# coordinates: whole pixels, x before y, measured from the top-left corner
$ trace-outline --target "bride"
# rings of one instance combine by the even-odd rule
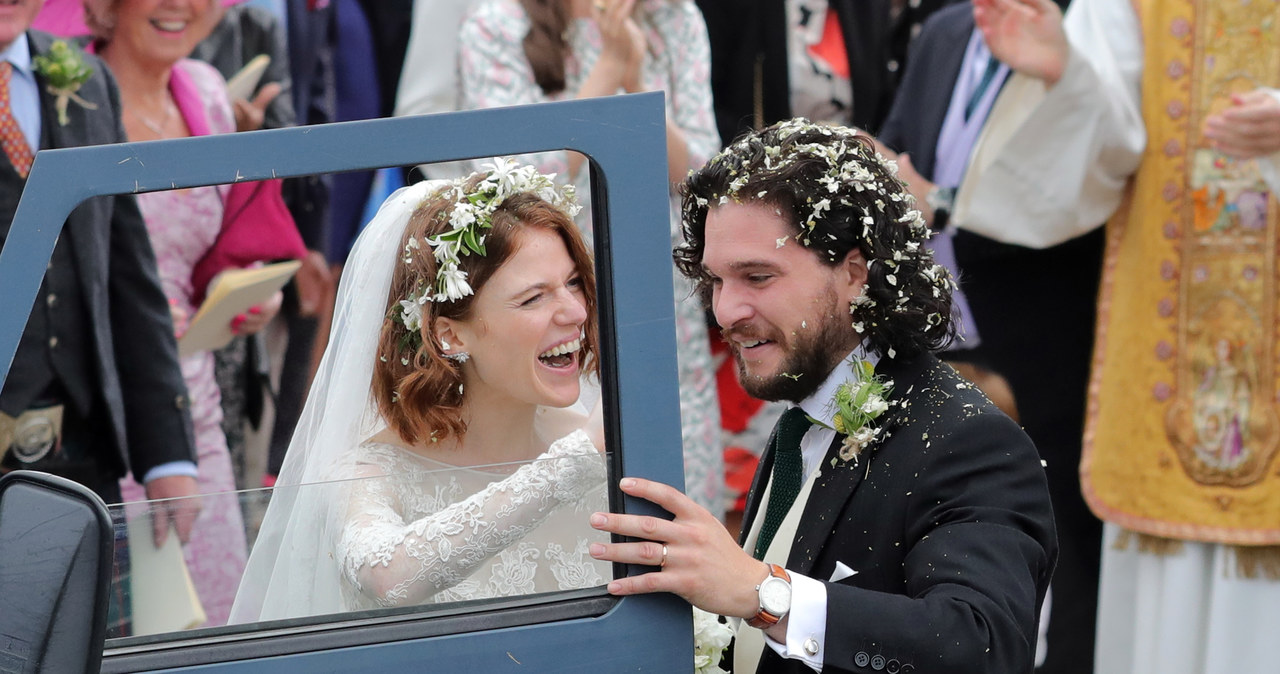
[[[357,241],[342,281],[330,339],[232,609],[232,623],[589,587],[606,582],[610,567],[589,557],[587,547],[598,535],[585,523],[588,513],[607,509],[600,415],[587,419],[580,406],[582,376],[596,373],[596,304],[593,262],[572,220],[578,209],[571,187],[560,187],[531,168],[498,159],[489,172],[456,181],[420,183],[393,193]]]

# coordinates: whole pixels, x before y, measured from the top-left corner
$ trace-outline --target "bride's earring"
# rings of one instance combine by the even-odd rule
[[[454,353],[444,354],[445,358],[460,364],[468,361],[470,357],[468,352],[463,351]]]

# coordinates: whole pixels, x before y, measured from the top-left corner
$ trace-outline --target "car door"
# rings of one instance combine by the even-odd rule
[[[590,158],[590,191],[600,305],[601,391],[605,411],[611,509],[661,515],[652,505],[632,500],[615,488],[623,474],[683,485],[673,317],[663,94],[653,93],[481,111],[357,122],[164,141],[48,151],[38,154],[0,263],[0,380],[8,369],[62,223],[77,204],[92,196],[187,188],[195,186],[570,149]],[[671,594],[615,598],[600,587],[519,597],[360,612],[107,639],[103,672],[173,670],[208,672],[439,671],[688,671],[693,666],[690,606]],[[244,511],[272,497],[268,490],[252,490],[231,495]],[[112,506],[121,526],[155,505]],[[632,575],[648,569],[616,565],[614,576]]]

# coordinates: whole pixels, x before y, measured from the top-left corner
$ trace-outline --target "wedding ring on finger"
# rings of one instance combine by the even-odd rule
[[[668,547],[664,544],[662,548],[662,555],[659,567],[664,569],[667,563],[668,553]]]

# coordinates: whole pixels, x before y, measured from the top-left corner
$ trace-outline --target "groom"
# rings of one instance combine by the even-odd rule
[[[791,120],[745,136],[689,177],[684,185],[684,243],[675,253],[677,267],[701,287],[734,352],[743,386],[756,397],[792,402],[770,440],[748,499],[742,541],[734,542],[715,517],[666,484],[623,478],[622,491],[658,504],[675,515],[673,520],[596,512],[594,527],[642,541],[592,545],[595,558],[660,568],[608,584],[614,595],[672,591],[704,610],[744,620],[738,627],[733,656],[735,672],[1029,672],[1033,665],[1037,618],[1058,551],[1046,482],[1036,450],[1025,434],[982,395],[931,354],[952,337],[950,293],[954,283],[921,244],[929,233],[893,171],[851,130]]]

